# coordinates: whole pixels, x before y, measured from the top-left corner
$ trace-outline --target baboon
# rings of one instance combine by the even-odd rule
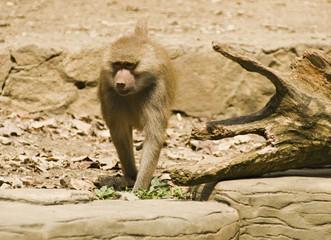
[[[170,108],[174,98],[176,86],[176,77],[175,72],[166,51],[159,45],[148,38],[148,31],[147,20],[141,17],[137,22],[134,33],[128,36],[123,37],[111,44],[101,71],[98,88],[98,94],[101,104],[102,115],[110,131],[112,141],[116,148],[120,160],[121,166],[124,176],[135,181],[133,191],[137,190],[141,188],[147,189],[155,171],[163,144],[165,132],[170,114]],[[136,166],[134,157],[132,132],[133,128],[145,131],[145,136],[140,164],[140,168],[138,172]]]

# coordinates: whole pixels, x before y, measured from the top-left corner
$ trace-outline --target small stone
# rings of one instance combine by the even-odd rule
[[[218,16],[223,14],[223,11],[221,10],[215,10],[213,13],[213,14]]]
[[[8,178],[7,181],[13,188],[21,188],[23,187],[23,183],[19,177],[15,176]]]
[[[10,23],[4,21],[0,21],[0,27],[9,27],[10,25]]]
[[[68,188],[70,188],[71,187],[70,182],[71,178],[70,180],[70,177],[67,176],[63,177],[61,180],[60,178],[60,183],[63,187]]]
[[[230,24],[226,26],[225,30],[229,32],[231,31],[235,31],[237,29],[234,25]]]
[[[6,183],[3,183],[0,187],[1,191],[3,189],[10,189],[11,187],[12,186]]]
[[[11,145],[12,142],[9,138],[5,137],[1,137],[0,135],[0,142],[4,145]]]
[[[133,193],[129,192],[128,192],[115,192],[115,195],[118,199],[128,201],[135,201],[140,199]]]
[[[242,16],[246,13],[242,10],[239,10],[237,13],[237,16]]]
[[[170,19],[172,20],[168,21],[168,24],[171,25],[178,25],[178,21],[175,19]]]

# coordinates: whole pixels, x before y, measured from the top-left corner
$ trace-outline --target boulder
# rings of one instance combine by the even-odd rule
[[[13,74],[8,78],[6,82],[6,86],[3,92],[3,95],[8,97],[13,100],[12,104],[15,104],[15,109],[21,109],[32,112],[38,111],[42,111],[63,112],[76,100],[77,96],[77,89],[71,84],[64,81],[56,75],[48,77],[44,76],[39,77],[37,76],[29,76],[29,74]]]
[[[264,106],[270,97],[274,92],[274,88],[272,84],[256,74],[249,73],[242,69],[239,65],[228,60],[216,53],[209,46],[195,51],[190,51],[174,60],[178,76],[178,91],[176,100],[173,109],[180,110],[190,115],[201,117],[207,117],[224,116],[233,117],[250,113]],[[254,95],[254,99],[250,98]]]
[[[61,55],[62,51],[49,48],[42,48],[35,45],[26,45],[28,46],[18,48],[17,50],[11,50],[12,59],[15,64],[13,65],[12,70],[5,81],[4,87],[1,95],[10,98],[12,101],[12,110],[21,109],[32,112],[39,111],[48,111],[63,112],[77,99],[77,88],[74,84],[66,82],[61,76],[57,68],[62,59]]]
[[[95,87],[97,84],[97,82],[103,61],[104,55],[104,47],[91,49],[82,47],[77,49],[70,50],[68,49],[61,64],[59,68],[62,74],[62,77],[69,82],[73,82],[80,89],[87,87]]]
[[[209,200],[214,200],[227,203],[239,212],[240,219],[240,235],[239,239],[253,240],[258,239],[298,239],[302,240],[319,239],[330,239],[331,233],[331,178],[312,176],[308,177],[300,176],[283,176],[279,177],[235,180],[203,185],[197,188],[198,199]],[[330,176],[330,170],[326,176]]]
[[[24,66],[37,65],[49,60],[60,55],[61,55],[62,51],[60,50],[55,49],[51,47],[38,47],[37,45],[33,44],[29,44],[15,49],[11,49],[10,53],[11,55],[12,60],[19,66]]]

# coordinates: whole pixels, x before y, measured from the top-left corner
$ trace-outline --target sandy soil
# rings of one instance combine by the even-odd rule
[[[150,33],[168,45],[173,41],[189,42],[191,44],[209,44],[213,40],[227,41],[268,48],[301,43],[308,43],[330,44],[331,40],[331,2],[327,0],[293,0],[289,1],[283,0],[246,0],[231,1],[219,0],[197,0],[193,1],[185,0],[145,0],[135,1],[97,0],[93,1],[83,0],[77,1],[55,0],[5,0],[0,2],[0,43],[10,45],[32,42],[39,44],[57,44],[69,46],[79,40],[80,44],[96,44],[110,40],[131,31],[134,24],[139,16],[146,16],[150,22]]]

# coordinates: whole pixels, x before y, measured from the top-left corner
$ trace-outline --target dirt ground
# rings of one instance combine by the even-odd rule
[[[80,190],[92,190],[108,183],[106,176],[117,176],[121,174],[115,148],[110,141],[108,130],[99,116],[84,116],[79,118],[71,114],[57,115],[51,116],[43,113],[13,112],[1,111],[0,120],[0,188],[21,188],[25,187],[44,188],[68,188]],[[232,139],[227,139],[216,141],[207,141],[201,142],[190,139],[190,131],[193,125],[201,120],[190,117],[184,117],[178,113],[171,116],[169,127],[157,171],[155,175],[165,180],[169,180],[169,170],[181,164],[193,164],[204,158],[228,157],[229,155],[260,147],[265,143],[264,138],[255,135],[247,136],[239,136]],[[136,158],[139,159],[141,153],[139,149],[144,139],[143,133],[134,132]]]
[[[316,43],[329,45],[331,40],[331,18],[330,14],[331,8],[331,0],[294,0],[290,1],[282,0],[246,0],[229,1],[221,0],[196,0],[192,1],[186,0],[143,0],[135,1],[97,0],[93,1],[83,0],[77,1],[55,0],[2,0],[0,4],[0,44],[20,45],[32,42],[38,45],[50,43],[70,46],[77,39],[86,44],[104,43],[123,34],[130,32],[138,17],[143,16],[148,17],[150,24],[150,35],[167,44],[178,39],[192,43],[198,42],[208,45],[213,40],[226,41],[268,48],[288,45],[292,43]]]
[[[74,46],[78,41],[82,44],[103,44],[131,31],[138,17],[145,16],[149,19],[151,36],[166,44],[176,43],[178,39],[189,44],[209,45],[212,40],[220,40],[250,46],[257,46],[271,49],[280,46],[303,43],[331,45],[331,0],[282,0],[272,1],[258,0],[236,1],[214,0],[207,1],[171,0],[130,1],[98,0],[93,1],[39,0],[0,0],[0,45],[7,46],[25,45],[31,43],[38,45],[56,45],[68,47]],[[79,117],[68,113],[61,115],[48,115],[43,113],[9,112],[2,109],[0,113],[0,188],[20,188],[24,187],[45,188],[67,188],[93,190],[97,186],[103,185],[97,179],[102,175],[117,175],[120,171],[114,147],[109,141],[109,134],[101,118],[97,116],[87,116]],[[210,142],[199,142],[189,139],[192,125],[201,120],[175,113],[171,118],[167,134],[167,138],[156,175],[164,179],[169,179],[167,172],[177,164],[193,164],[200,159],[208,157],[219,157],[258,147],[265,143],[257,136],[240,136],[236,138]],[[135,146],[142,144],[143,134],[135,132]],[[136,151],[137,160],[141,151]]]

